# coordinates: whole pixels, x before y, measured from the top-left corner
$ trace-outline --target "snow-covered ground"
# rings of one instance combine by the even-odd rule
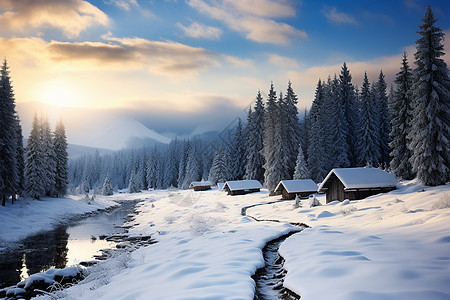
[[[118,194],[113,197],[107,197],[99,195],[95,196],[93,202],[91,198],[85,200],[85,196],[71,196],[63,198],[41,198],[41,200],[26,199],[22,198],[12,205],[9,203],[4,207],[0,205],[0,248],[5,245],[22,239],[29,235],[35,234],[39,232],[51,229],[51,226],[66,222],[73,217],[98,210],[118,205],[114,200],[130,200],[143,197],[139,194]]]
[[[293,210],[293,200],[253,207],[247,210],[247,214],[262,219],[277,219],[295,222],[304,222],[312,227],[290,237],[281,245],[280,252],[286,260],[285,266],[288,270],[285,286],[307,299],[450,299],[450,185],[424,189],[412,181],[398,185],[399,189],[390,193],[374,196],[364,200],[330,204],[309,209],[305,200],[302,207]],[[242,207],[257,203],[267,203],[279,197],[269,197],[267,191],[241,196],[228,196],[223,192],[215,190],[199,192],[174,190],[145,192],[137,195],[115,195],[103,201],[128,197],[148,199],[138,204],[139,212],[129,232],[134,235],[151,235],[159,242],[136,250],[128,257],[120,256],[104,263],[98,268],[101,276],[92,274],[85,283],[74,286],[57,295],[69,299],[253,299],[254,283],[251,277],[257,268],[263,266],[262,248],[266,242],[292,230],[293,226],[286,223],[257,222],[249,217],[239,215]]]

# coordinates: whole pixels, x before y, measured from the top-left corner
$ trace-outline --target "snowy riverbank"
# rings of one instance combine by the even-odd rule
[[[55,225],[66,222],[77,216],[118,205],[116,201],[123,201],[141,198],[142,194],[118,194],[113,197],[107,197],[99,195],[95,196],[93,201],[90,197],[89,201],[83,196],[70,196],[63,198],[43,198],[40,200],[34,200],[27,198],[19,198],[12,206],[9,202],[6,207],[0,206],[0,247],[19,241],[27,236],[35,234],[39,232],[52,229]]]
[[[287,276],[283,284],[306,299],[448,299],[450,295],[450,256],[448,252],[450,244],[450,185],[424,189],[413,182],[398,185],[398,190],[359,201],[334,203],[314,208],[307,207],[307,201],[303,201],[303,207],[293,210],[293,200],[249,208],[246,214],[262,219],[276,219],[294,222],[303,222],[312,227],[287,239],[279,249],[286,260]],[[252,204],[271,202],[279,197],[269,197],[265,190],[259,193],[233,197],[216,190],[200,192],[172,190],[144,192],[130,196],[146,199],[138,204],[136,208],[139,213],[129,225],[134,225],[130,230],[130,235],[152,235],[159,243],[138,249],[126,257],[117,257],[103,263],[100,274],[55,295],[69,299],[253,299],[254,283],[251,277],[257,268],[263,266],[262,249],[266,242],[292,230],[292,226],[285,223],[257,222],[249,217],[241,216],[241,208]],[[121,194],[113,196],[104,201],[131,197]]]

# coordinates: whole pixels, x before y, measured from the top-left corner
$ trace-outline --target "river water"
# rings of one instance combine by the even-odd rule
[[[13,248],[0,253],[0,288],[13,285],[27,278],[29,275],[47,270],[51,268],[62,268],[77,264],[82,261],[86,261],[93,260],[96,255],[101,255],[100,249],[115,248],[117,243],[113,241],[107,241],[104,237],[126,233],[126,229],[120,226],[123,225],[126,217],[134,210],[135,201],[128,201],[122,203],[119,207],[63,225],[58,226],[52,230],[40,233],[36,235],[28,237]]]

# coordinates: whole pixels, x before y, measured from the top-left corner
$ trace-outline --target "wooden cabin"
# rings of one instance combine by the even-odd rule
[[[308,198],[312,194],[317,193],[318,186],[314,182],[313,180],[309,179],[300,179],[298,180],[284,180],[280,181],[274,191],[274,195],[282,195],[282,199],[287,200],[291,200],[295,199],[297,195],[301,198]]]
[[[259,181],[255,180],[241,180],[237,181],[226,181],[223,187],[223,190],[227,191],[228,195],[242,195],[255,192],[259,192],[262,187],[261,183]]]
[[[210,190],[212,185],[212,183],[208,181],[195,181],[191,183],[189,187],[190,189],[193,188],[195,192],[196,191],[201,191]]]
[[[380,169],[374,168],[338,168],[330,171],[319,187],[318,192],[321,193],[326,193],[326,204],[336,200],[342,201],[346,199],[353,200],[363,199],[376,194],[388,192],[396,189],[396,179],[394,175]]]

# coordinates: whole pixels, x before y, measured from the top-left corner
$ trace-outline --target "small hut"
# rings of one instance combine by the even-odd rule
[[[396,179],[394,175],[380,169],[374,168],[338,168],[330,171],[319,187],[318,192],[321,193],[326,193],[326,203],[328,203],[336,200],[343,201],[344,199],[355,200],[363,199],[372,195],[388,192],[396,189]]]
[[[318,186],[314,182],[313,180],[309,179],[301,179],[297,180],[281,180],[275,189],[274,194],[277,195],[282,195],[282,199],[287,200],[291,200],[295,199],[297,195],[301,198],[308,198],[312,194],[317,193]]]
[[[255,192],[259,192],[262,187],[261,183],[259,181],[255,180],[241,180],[237,181],[226,181],[222,189],[228,192],[228,195],[242,195]]]
[[[195,192],[196,191],[201,191],[210,190],[212,185],[212,183],[208,181],[195,181],[191,183],[189,187],[190,189],[193,188]]]

